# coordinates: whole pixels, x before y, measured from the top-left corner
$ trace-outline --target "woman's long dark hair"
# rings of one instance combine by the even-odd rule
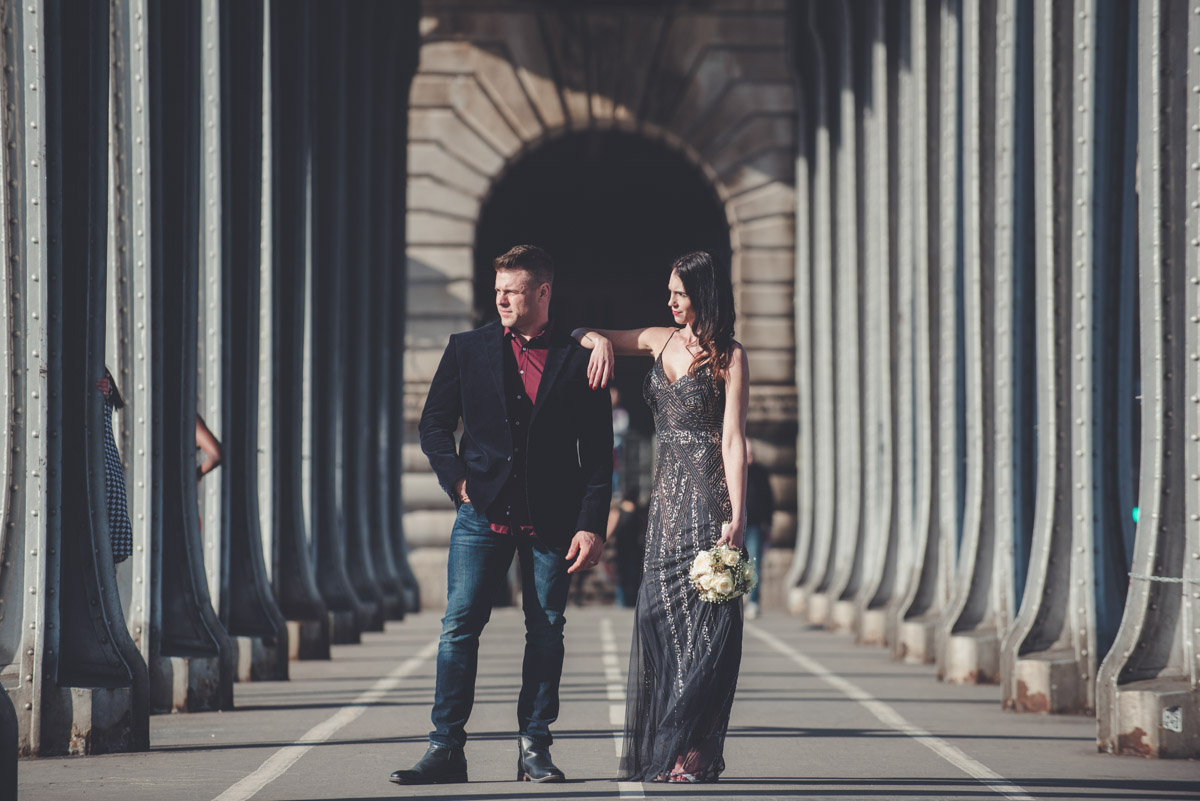
[[[693,360],[688,373],[693,373],[707,362],[716,377],[723,378],[728,370],[733,356],[735,314],[731,282],[727,273],[718,269],[711,255],[703,251],[695,251],[679,257],[672,265],[672,272],[678,275],[690,300],[695,316],[692,328],[703,350]]]

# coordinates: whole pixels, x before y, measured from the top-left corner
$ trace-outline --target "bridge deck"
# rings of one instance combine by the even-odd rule
[[[892,663],[883,650],[856,646],[847,637],[806,630],[798,620],[774,614],[747,625],[743,668],[726,751],[728,770],[720,784],[692,787],[614,783],[616,740],[632,617],[627,609],[591,608],[569,611],[562,714],[556,728],[555,760],[571,778],[566,785],[533,786],[515,783],[514,722],[523,633],[519,611],[498,609],[483,637],[475,711],[469,729],[470,785],[400,788],[386,781],[390,770],[409,766],[424,750],[432,692],[438,619],[430,614],[415,616],[353,646],[335,646],[333,661],[293,663],[291,682],[237,684],[235,711],[153,717],[150,753],[22,761],[19,769],[22,800],[139,801],[245,801],[448,797],[481,801],[511,797],[602,798],[649,797],[903,799],[1038,798],[1071,799],[1200,799],[1200,766],[1195,762],[1146,760],[1097,754],[1092,718],[1019,716],[1000,710],[996,687],[943,685],[932,677],[933,668]]]

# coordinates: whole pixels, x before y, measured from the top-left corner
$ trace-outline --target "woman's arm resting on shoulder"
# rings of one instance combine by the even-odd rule
[[[742,345],[736,345],[726,380],[726,402],[722,435],[722,450],[724,470],[732,508],[732,520],[723,526],[721,538],[717,541],[739,549],[743,544],[746,519],[747,445],[745,433],[749,393],[749,375],[748,358]]]
[[[655,355],[670,334],[671,329],[664,327],[648,327],[638,329],[618,330],[579,328],[572,332],[572,337],[584,347],[593,351],[588,368],[589,385],[594,389],[604,387],[614,377],[615,355]]]

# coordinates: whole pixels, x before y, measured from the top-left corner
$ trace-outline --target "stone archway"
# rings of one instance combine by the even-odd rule
[[[406,373],[409,425],[414,424],[448,335],[474,325],[474,249],[482,202],[502,175],[528,153],[568,133],[617,130],[649,138],[684,156],[709,182],[722,207],[728,228],[740,339],[750,351],[754,375],[750,430],[764,441],[759,456],[780,466],[779,507],[794,507],[794,482],[784,475],[794,470],[794,359],[793,310],[796,102],[787,41],[786,2],[760,3],[752,10],[730,10],[715,2],[701,9],[599,2],[564,9],[549,3],[530,2],[499,10],[484,4],[429,0],[422,5],[420,63],[411,89],[409,119],[408,239],[409,298]],[[440,492],[414,452],[405,481],[408,538],[415,546],[443,543],[450,529]],[[794,515],[780,514],[776,526],[794,532]]]

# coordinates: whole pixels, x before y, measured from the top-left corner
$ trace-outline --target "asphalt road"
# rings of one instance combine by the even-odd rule
[[[1018,715],[1000,709],[998,687],[948,686],[935,681],[933,667],[893,663],[883,650],[854,645],[848,636],[810,630],[796,619],[775,612],[747,625],[742,671],[725,752],[727,771],[717,785],[620,784],[613,779],[632,615],[622,608],[570,609],[560,718],[555,728],[554,760],[569,776],[565,785],[516,783],[515,699],[519,690],[523,627],[518,610],[496,610],[482,640],[475,710],[468,729],[469,785],[400,788],[386,780],[391,770],[410,766],[425,751],[439,622],[434,614],[413,616],[351,646],[335,646],[332,661],[293,663],[290,682],[238,684],[234,711],[156,716],[151,720],[152,750],[147,753],[21,761],[19,786],[21,801],[290,801],[452,798],[482,801],[511,798],[617,799],[621,798],[884,799],[1200,799],[1200,762],[1157,761],[1097,754],[1092,718]]]

